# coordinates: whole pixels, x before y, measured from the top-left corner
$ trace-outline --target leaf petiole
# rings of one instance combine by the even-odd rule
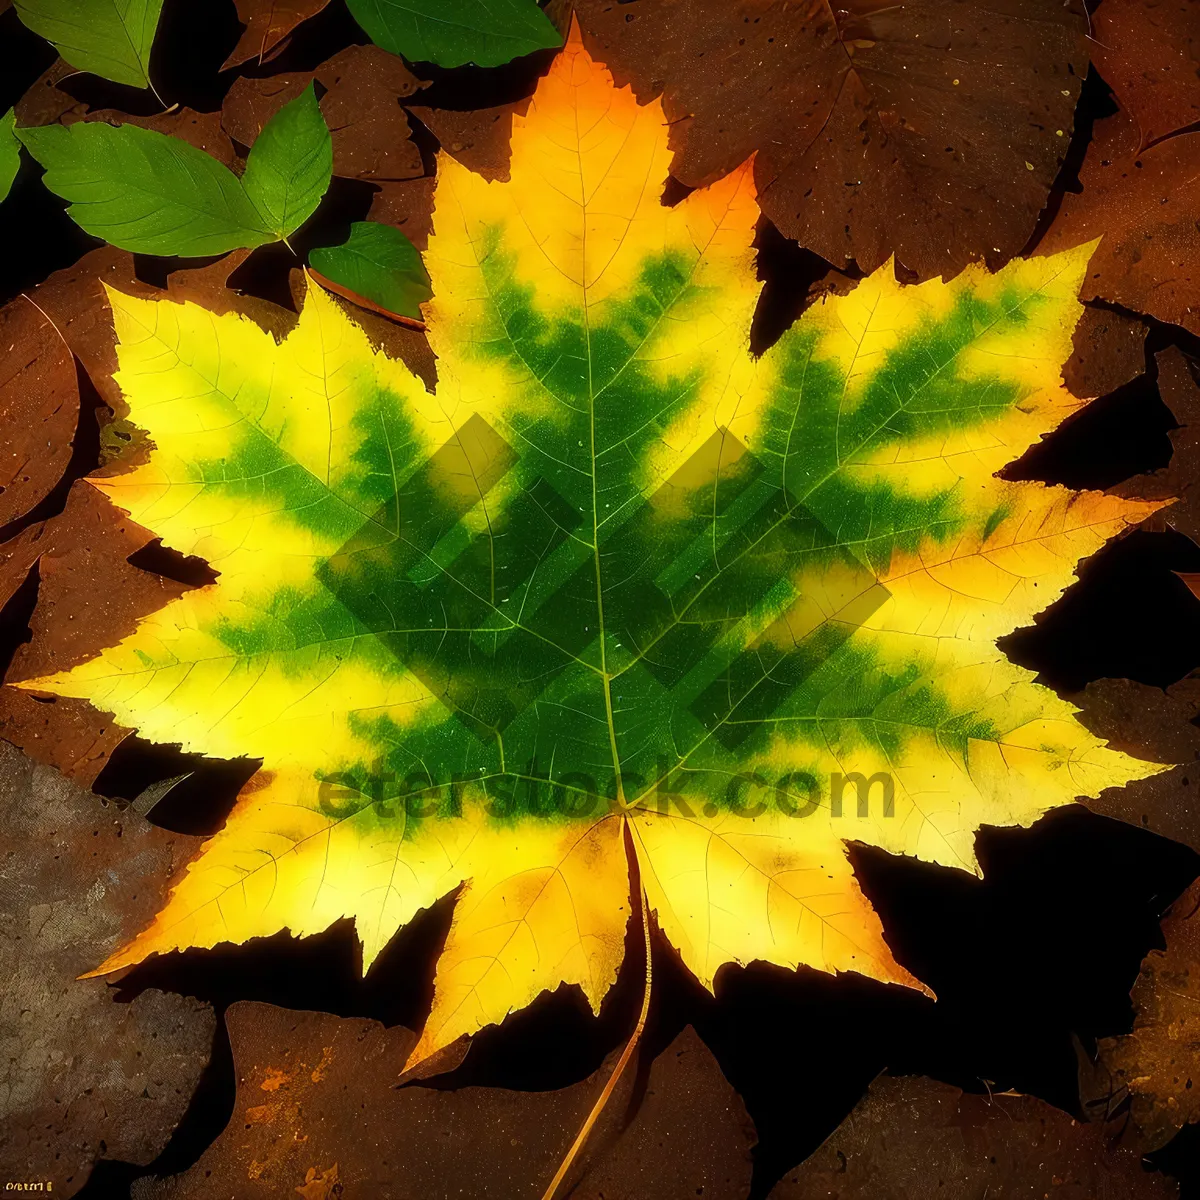
[[[552,1200],[612,1094],[644,1031],[647,1020],[652,988],[652,959],[647,895],[643,886],[640,898],[640,908],[644,940],[645,962],[645,984],[642,1004],[636,1026],[610,1077],[543,1196],[541,1200]]]
[[[147,86],[164,110],[162,115],[166,115],[176,110],[179,106],[178,101],[169,106],[166,103],[151,80],[147,76]]]

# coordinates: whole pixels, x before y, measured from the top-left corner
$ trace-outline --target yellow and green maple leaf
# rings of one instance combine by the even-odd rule
[[[435,293],[426,315],[439,370],[435,393],[379,352],[328,296],[311,288],[296,328],[281,344],[243,317],[110,293],[119,340],[119,383],[154,448],[144,466],[92,483],[179,552],[206,557],[220,577],[170,604],[88,664],[29,685],[87,699],[149,738],[212,756],[263,759],[222,831],[204,844],[152,926],[97,969],[109,973],[158,952],[356,921],[367,967],[413,914],[461,886],[416,1062],[567,981],[597,1009],[618,972],[631,907],[629,849],[661,929],[708,988],[721,965],[759,960],[921,986],[893,957],[845,854],[850,839],[972,871],[978,826],[1030,823],[1046,810],[1159,769],[1109,749],[1078,724],[1074,709],[1006,659],[996,643],[1060,595],[1082,559],[1157,505],[996,476],[1081,404],[1061,384],[1090,247],[904,288],[887,268],[810,310],[758,361],[749,352],[749,328],[758,293],[752,243],[758,212],[750,165],[667,208],[660,199],[670,160],[660,104],[641,105],[572,39],[513,126],[511,182],[486,182],[442,154],[427,262]]]

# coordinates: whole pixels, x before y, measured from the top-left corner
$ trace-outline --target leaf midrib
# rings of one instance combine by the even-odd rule
[[[584,216],[581,238],[583,268],[580,286],[583,297],[582,311],[586,350],[589,411],[592,512],[592,549],[597,589],[597,610],[601,663],[599,672],[603,686],[607,727],[619,805],[625,807],[619,751],[617,746],[611,684],[626,668],[610,673],[607,668],[606,630],[603,613],[603,579],[600,556],[599,528],[602,523],[599,518],[597,488],[597,461],[595,431],[596,404],[600,397],[621,378],[665,318],[670,306],[660,306],[660,312],[625,360],[597,392],[594,387],[587,272],[587,208],[581,151],[576,148],[575,155],[579,163],[580,199],[577,205]],[[513,353],[528,369],[531,377],[552,401],[561,403],[562,399],[545,382],[522,352],[512,335],[500,306],[497,302],[485,272],[481,270],[480,275]],[[687,275],[672,299],[672,305],[692,280],[723,223],[723,219],[714,223],[713,232],[703,251],[697,254]],[[574,115],[577,147],[582,144],[577,110]],[[650,165],[643,183],[643,194],[649,175]],[[475,252],[476,263],[482,266],[479,255]],[[475,249],[474,239],[468,238],[469,244]]]

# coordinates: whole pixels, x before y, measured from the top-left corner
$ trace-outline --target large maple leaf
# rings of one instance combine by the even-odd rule
[[[181,553],[206,557],[220,578],[180,597],[89,663],[31,685],[89,699],[147,737],[211,755],[264,760],[222,831],[206,843],[152,926],[98,968],[109,973],[158,952],[289,931],[306,936],[353,916],[369,966],[400,925],[462,884],[416,1061],[567,981],[597,1009],[618,971],[631,904],[628,848],[661,928],[706,987],[723,964],[761,960],[920,986],[894,959],[845,854],[848,838],[974,872],[974,831],[982,824],[1029,824],[1047,809],[1159,769],[1109,749],[1076,721],[1074,709],[1005,658],[996,639],[1029,621],[1072,581],[1076,562],[1157,505],[995,476],[1081,404],[1060,383],[1090,247],[904,288],[887,268],[805,314],[759,361],[749,353],[757,208],[750,164],[669,208],[660,199],[670,160],[661,106],[641,105],[572,39],[513,128],[511,183],[487,182],[441,155],[428,266],[435,291],[426,316],[440,376],[435,394],[379,352],[328,296],[310,289],[297,328],[280,344],[245,318],[112,293],[123,393],[155,448],[143,466],[93,484]]]

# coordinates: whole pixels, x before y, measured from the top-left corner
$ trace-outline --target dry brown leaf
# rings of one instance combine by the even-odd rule
[[[291,1011],[256,1002],[238,1002],[226,1014],[238,1084],[235,1110],[225,1131],[187,1173],[162,1181],[142,1180],[133,1187],[136,1200],[187,1200],[229,1195],[244,1200],[292,1195],[317,1196],[335,1179],[346,1199],[395,1200],[498,1200],[537,1195],[554,1172],[606,1080],[611,1064],[576,1085],[550,1092],[528,1092],[482,1087],[446,1090],[394,1085],[415,1039],[408,1030],[320,1013]],[[689,1027],[653,1062],[642,1093],[631,1070],[624,1074],[560,1195],[577,1200],[649,1196],[657,1200],[743,1200],[749,1188],[754,1131],[741,1102],[696,1034]]]
[[[50,1183],[56,1196],[70,1197],[84,1185],[94,1163],[104,1157],[146,1165],[159,1155],[183,1114],[210,1055],[215,1022],[211,1007],[195,999],[149,990],[122,1004],[101,979],[78,980],[96,954],[128,937],[161,901],[171,876],[187,859],[199,841],[153,827],[135,813],[92,795],[0,742],[0,798],[5,813],[0,846],[0,974],[0,1180]]]
[[[1166,690],[1128,680],[1103,679],[1092,682],[1083,691],[1069,698],[1081,709],[1079,720],[1096,735],[1107,740],[1112,747],[1155,761],[1176,765],[1170,771],[1118,788],[1108,789],[1086,803],[1090,810],[1147,829],[1200,850],[1200,730],[1190,722],[1200,714],[1200,677],[1189,676]]]
[[[1192,0],[1104,0],[1093,15],[1093,61],[1124,109],[1136,119],[1141,132],[1141,148],[1200,120],[1200,7]]]
[[[1140,1150],[1159,1149],[1185,1124],[1200,1120],[1200,881],[1196,881],[1174,904],[1162,922],[1166,950],[1152,949],[1145,959],[1131,995],[1137,1012],[1131,1034],[1100,1042],[1099,1063],[1109,1071],[1116,1097],[1126,1088],[1131,1096],[1131,1116],[1141,1136]]]
[[[284,41],[299,24],[316,15],[326,7],[330,0],[235,0],[239,19],[245,28],[236,46],[222,65],[222,71],[256,58],[261,63],[270,60],[282,50]]]
[[[79,409],[79,394],[74,357],[50,320],[28,298],[20,297],[0,310],[0,411],[4,417],[5,438],[0,453],[0,527],[24,516],[53,490],[70,462]]]
[[[166,297],[179,302],[192,302],[217,315],[233,312],[246,316],[281,340],[293,329],[298,319],[295,308],[288,308],[239,290],[233,277],[252,255],[251,251],[242,248],[204,266],[183,268],[172,271],[167,278]],[[304,295],[303,270],[297,265],[288,270],[288,286],[293,298]]]
[[[1099,397],[1114,391],[1144,372],[1147,326],[1135,317],[1107,309],[1090,306],[1084,309],[1073,336],[1073,354],[1064,367],[1064,381],[1072,394],[1081,397]]]
[[[327,90],[319,104],[333,136],[335,175],[370,180],[400,180],[418,177],[425,172],[418,147],[410,139],[410,131],[399,101],[426,86],[407,70],[400,59],[374,46],[351,46],[311,72],[287,73],[262,79],[238,78],[225,98],[221,118],[225,131],[243,145],[250,146],[270,118],[286,103],[298,96],[314,77]]]
[[[443,150],[469,169],[487,179],[509,180],[510,146],[513,114],[526,112],[527,101],[468,111],[409,106],[407,111],[433,133]]]
[[[83,702],[61,697],[51,703],[15,688],[3,687],[0,691],[0,738],[22,749],[35,759],[58,769],[68,778],[82,786],[90,786],[104,768],[113,752],[130,732]]]
[[[58,85],[69,77],[79,75],[78,71],[60,58],[51,65],[25,93],[15,106],[16,122],[18,126],[36,126],[58,122],[66,113],[80,118],[87,112],[87,104],[77,100]]]
[[[1200,176],[1195,167],[1200,158],[1200,133],[1181,134],[1139,152],[1140,136],[1137,124],[1130,115],[1122,112],[1098,122],[1080,176],[1082,192],[1066,194],[1060,212],[1038,248],[1039,253],[1050,253],[1101,237],[1080,294],[1084,300],[1100,299],[1200,332],[1200,229],[1196,228],[1200,204]]]
[[[311,77],[297,72],[260,78],[244,77],[236,79],[223,101],[221,117],[223,128],[235,140],[248,147],[256,140],[271,117],[285,105],[303,92]]]
[[[130,565],[128,557],[155,539],[97,489],[81,480],[72,487],[64,513],[50,521],[39,559],[39,601],[32,620],[33,640],[16,655],[9,675],[13,678],[29,678],[68,668],[95,656],[101,647],[132,632],[141,617],[163,606],[187,590],[184,585]]]
[[[32,292],[32,296],[61,332],[106,404],[116,412],[123,412],[123,400],[111,376],[116,369],[115,338],[110,311],[105,300],[104,284],[139,295],[151,295],[156,291],[136,279],[133,254],[105,245],[90,252],[72,266],[56,272]]]
[[[783,1179],[771,1193],[771,1200],[912,1200],[916,1197],[935,1197],[939,1200],[1046,1200],[1098,1200],[1167,1200],[1178,1195],[1178,1187],[1164,1175],[1144,1171],[1138,1154],[1125,1148],[1107,1149],[1108,1130],[1097,1124],[1080,1124],[1065,1113],[1034,1097],[1009,1093],[979,1096],[924,1077],[882,1077],[877,1079],[852,1113],[813,1155]]]
[[[72,487],[63,514],[29,529],[4,547],[0,568],[0,603],[6,601],[24,580],[36,561],[39,576],[38,603],[31,619],[32,641],[19,647],[5,679],[8,683],[85,661],[111,640],[132,632],[139,618],[159,609],[186,590],[185,586],[134,567],[127,558],[154,539],[94,488],[80,480]],[[91,784],[128,731],[115,723],[110,715],[67,697],[41,698],[15,687],[0,687],[0,736],[85,786]]]
[[[167,290],[169,298],[182,302],[195,302],[218,315],[231,311],[237,311],[245,297],[228,286],[229,277],[249,258],[251,250],[239,249],[202,266],[181,268],[170,272],[167,278]]]
[[[423,177],[399,183],[382,183],[372,200],[368,215],[370,220],[392,225],[400,229],[419,250],[425,250],[432,227],[433,195],[436,184],[435,177]]]
[[[861,270],[871,272],[893,254],[922,277],[955,273],[973,259],[1003,260],[1019,252],[1031,234],[1067,149],[1078,92],[1088,64],[1083,11],[1078,0],[1052,5],[1036,0],[1005,0],[982,8],[957,0],[903,6],[874,0],[849,0],[836,6],[778,0],[578,0],[579,20],[620,83],[631,81],[643,102],[663,92],[675,156],[671,172],[690,187],[710,183],[753,155],[762,209],[783,233],[839,265],[852,258]]]

